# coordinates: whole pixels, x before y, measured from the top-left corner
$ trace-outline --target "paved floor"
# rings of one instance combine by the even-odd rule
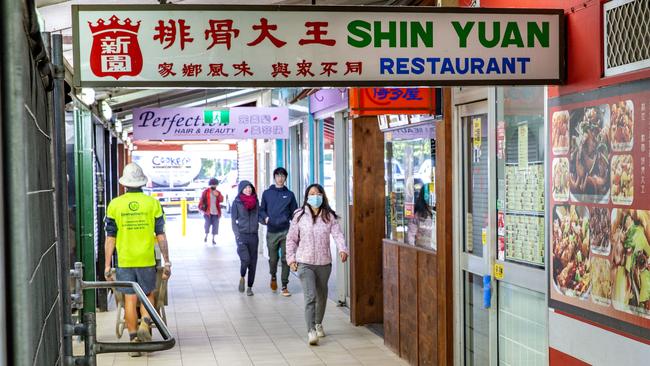
[[[238,261],[229,221],[223,221],[217,247],[202,242],[202,222],[198,220],[189,222],[187,231],[200,234],[181,238],[177,224],[171,219],[168,225],[173,266],[173,274],[169,284],[169,305],[166,309],[169,328],[177,340],[177,344],[172,350],[150,354],[140,358],[132,358],[125,354],[99,355],[98,366],[123,365],[187,366],[284,365],[407,365],[383,345],[383,340],[364,327],[355,327],[350,322],[347,313],[330,301],[324,323],[325,330],[328,336],[322,339],[319,346],[311,347],[307,345],[300,284],[295,277],[291,278],[290,289],[295,295],[289,298],[272,293],[268,287],[267,262],[262,257],[259,264],[254,297],[244,296],[237,291],[238,275]],[[98,314],[98,340],[115,341],[115,311]],[[126,333],[120,341],[129,340]]]

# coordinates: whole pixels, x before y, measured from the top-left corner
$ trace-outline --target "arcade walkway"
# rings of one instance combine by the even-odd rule
[[[166,308],[169,328],[178,340],[175,349],[133,359],[126,354],[99,355],[98,366],[148,365],[153,366],[194,366],[279,365],[382,365],[407,365],[384,346],[382,339],[363,327],[355,327],[349,321],[349,316],[332,301],[328,306],[324,326],[328,336],[322,339],[318,347],[307,346],[303,314],[301,288],[297,277],[291,276],[290,291],[295,295],[287,299],[269,290],[268,262],[263,258],[259,258],[254,297],[246,297],[237,291],[238,275],[238,260],[229,220],[225,218],[221,223],[217,247],[203,243],[202,220],[188,220],[187,238],[180,237],[180,217],[171,216],[168,225],[173,274],[169,284],[170,305]],[[98,340],[115,340],[114,328],[116,313],[98,313]],[[125,333],[120,341],[127,341],[129,336]]]

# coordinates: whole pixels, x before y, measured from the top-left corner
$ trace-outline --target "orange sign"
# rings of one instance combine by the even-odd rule
[[[417,115],[422,114],[437,115],[441,115],[441,90],[438,88],[351,88],[349,100],[351,114],[355,116],[365,116],[384,115],[388,114],[395,115]]]

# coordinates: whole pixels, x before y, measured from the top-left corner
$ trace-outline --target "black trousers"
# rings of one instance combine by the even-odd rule
[[[248,277],[247,279],[248,287],[252,287],[254,283],[257,263],[258,259],[258,253],[259,239],[257,234],[241,234],[237,243],[237,252],[240,258],[240,273],[241,277],[245,277],[248,271]]]

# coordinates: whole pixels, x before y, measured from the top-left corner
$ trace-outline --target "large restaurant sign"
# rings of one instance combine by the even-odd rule
[[[556,84],[562,82],[564,46],[563,15],[562,10],[535,10],[411,7],[320,7],[173,5],[73,5],[75,84],[81,86],[327,86],[500,84]]]

